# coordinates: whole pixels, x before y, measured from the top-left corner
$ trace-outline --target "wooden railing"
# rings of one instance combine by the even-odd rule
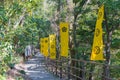
[[[119,74],[118,74],[117,78],[115,75],[117,74],[115,74],[117,70],[120,71],[120,67],[119,65],[113,66],[108,65],[104,64],[104,61],[88,61],[79,59],[63,58],[63,57],[55,60],[53,60],[49,58],[45,58],[45,61],[46,69],[53,73],[53,74],[57,76],[62,80],[119,80],[118,76],[120,76]],[[105,76],[104,73],[104,67],[107,67],[105,66],[109,67],[110,75],[111,76]]]

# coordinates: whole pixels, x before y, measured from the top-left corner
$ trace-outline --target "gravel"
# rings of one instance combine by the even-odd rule
[[[25,71],[27,75],[32,79],[30,80],[61,80],[59,78],[48,72],[45,68],[44,62],[42,61],[44,61],[44,57],[39,53],[37,53],[33,58],[28,60],[28,61],[25,62]]]

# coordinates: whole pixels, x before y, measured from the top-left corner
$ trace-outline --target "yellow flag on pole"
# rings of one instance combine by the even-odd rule
[[[98,16],[97,20],[96,25],[94,36],[93,46],[92,49],[91,58],[89,59],[94,60],[104,60],[103,55],[103,45],[102,32],[103,34],[102,28],[102,24],[104,17],[104,5],[102,5],[99,10],[98,12]]]
[[[52,59],[56,59],[56,35],[52,34],[54,35],[49,35],[49,44],[50,46],[49,45],[50,49],[50,58]]]
[[[47,57],[48,57],[48,38],[46,38],[48,37],[44,38],[44,56]]]
[[[69,29],[69,23],[65,22],[61,22],[60,25],[60,42],[61,46],[60,55],[64,57],[68,57],[68,53],[69,43],[69,31],[68,33]]]

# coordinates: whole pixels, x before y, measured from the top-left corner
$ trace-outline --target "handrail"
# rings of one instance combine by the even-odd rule
[[[88,61],[80,59],[66,58],[62,59],[58,59],[52,60],[50,58],[46,58],[48,59],[45,59],[47,69],[55,75],[60,77],[61,79],[70,80],[70,79],[75,80],[89,80],[87,79],[91,77],[91,76],[95,78],[95,79],[98,78],[100,78],[97,80],[104,80],[102,79],[111,80],[115,80],[110,77],[104,75],[103,72],[103,67],[105,66],[111,68],[109,69],[114,69],[114,68],[116,69],[120,69],[119,64],[118,66],[116,65],[112,66],[114,65],[108,65],[103,62],[95,61]],[[75,63],[75,65],[72,65],[68,62],[71,61],[69,62],[74,61]],[[93,66],[93,69],[91,69],[92,67],[90,66]],[[99,76],[94,76],[97,75]],[[77,65],[78,64],[80,65]],[[76,71],[78,72],[75,72]],[[80,76],[81,75],[83,76]]]

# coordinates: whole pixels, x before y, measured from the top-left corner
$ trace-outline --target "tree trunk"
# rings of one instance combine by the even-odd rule
[[[104,68],[103,76],[103,80],[108,80],[108,79],[110,76],[110,67],[109,69],[110,63],[110,49],[112,37],[112,33],[113,31],[109,29],[107,21],[106,10],[105,8],[105,23],[107,35],[107,39],[105,45],[105,51],[106,59],[105,64],[103,68]]]
[[[0,7],[4,7],[4,0],[0,0]]]

